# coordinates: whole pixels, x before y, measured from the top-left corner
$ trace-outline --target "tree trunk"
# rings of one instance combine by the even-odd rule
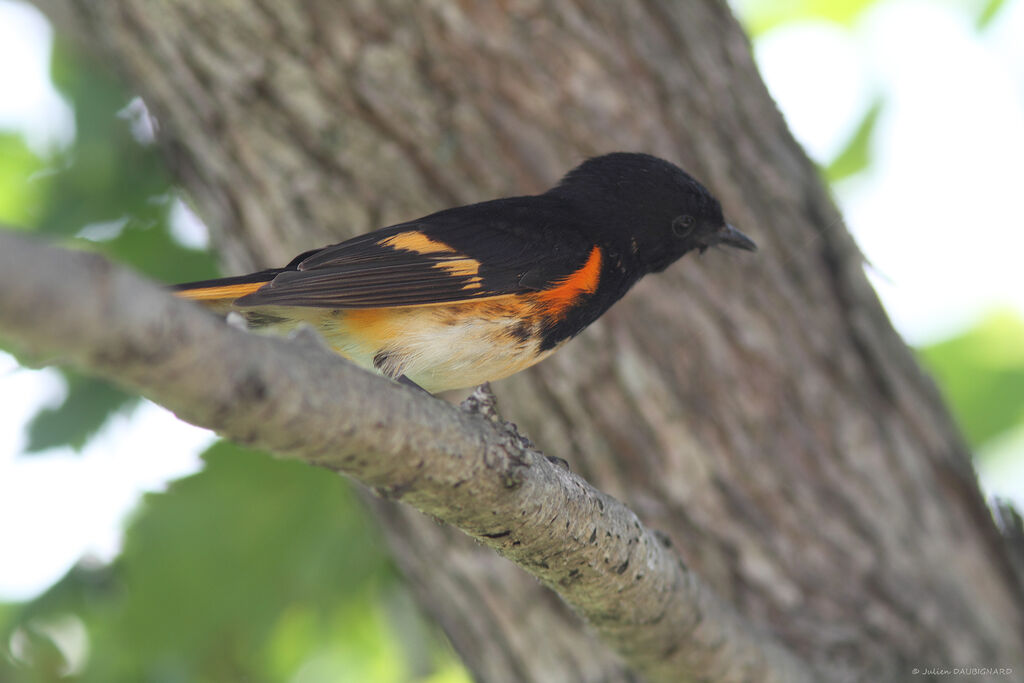
[[[934,387],[890,325],[862,271],[862,261],[814,167],[791,137],[756,72],[746,38],[723,2],[455,2],[302,3],[114,0],[54,6],[59,21],[110,55],[156,117],[170,163],[213,233],[228,272],[282,264],[303,250],[459,203],[544,190],[585,156],[616,150],[648,151],[680,163],[721,198],[727,215],[762,247],[755,257],[718,252],[685,259],[664,274],[649,277],[580,338],[537,368],[496,385],[502,411],[538,444],[665,533],[689,564],[747,619],[774,635],[810,664],[822,680],[904,680],[917,668],[1024,667],[1024,589],[976,485],[968,453]],[[372,499],[402,570],[476,676],[485,681],[630,680],[633,676],[552,593],[485,548],[401,505]]]

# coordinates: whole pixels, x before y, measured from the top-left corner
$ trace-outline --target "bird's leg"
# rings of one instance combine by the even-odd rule
[[[521,434],[515,424],[504,420],[497,409],[497,399],[488,381],[477,387],[460,405],[461,409],[466,412],[480,415],[500,428],[504,429],[509,436],[515,439],[522,448],[540,453],[536,446],[525,436]],[[543,456],[551,463],[559,467],[570,470],[568,462],[561,458],[554,456]]]
[[[396,377],[395,380],[399,383],[411,387],[420,391],[428,395],[433,396],[428,391],[413,381],[403,374]]]

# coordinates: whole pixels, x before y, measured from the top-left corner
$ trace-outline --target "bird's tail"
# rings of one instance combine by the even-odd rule
[[[283,272],[289,270],[296,270],[302,261],[319,250],[313,249],[300,254],[283,268],[273,268],[245,275],[179,284],[170,287],[178,296],[199,302],[213,310],[226,314],[231,311],[234,301],[254,292]]]
[[[254,292],[270,281],[281,272],[281,269],[272,269],[246,275],[193,282],[174,285],[170,288],[177,296],[199,302],[217,312],[226,313],[231,310],[233,302],[239,298]]]

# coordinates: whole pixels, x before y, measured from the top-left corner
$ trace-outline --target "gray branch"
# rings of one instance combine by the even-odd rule
[[[207,427],[232,440],[342,473],[458,528],[528,571],[572,605],[633,668],[653,681],[774,681],[785,683],[812,680],[803,664],[766,634],[757,633],[702,583],[660,536],[645,528],[628,508],[537,452],[480,397],[462,409],[366,372],[332,354],[312,333],[289,340],[257,336],[231,327],[195,305],[176,299],[156,285],[95,255],[42,246],[15,235],[0,233],[0,334],[17,347],[48,361],[69,364],[132,388],[194,424]]]

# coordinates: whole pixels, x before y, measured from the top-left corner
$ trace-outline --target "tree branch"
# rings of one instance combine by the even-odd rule
[[[633,512],[561,466],[551,463],[484,406],[460,409],[357,368],[329,351],[312,333],[290,340],[262,337],[233,328],[193,304],[176,299],[157,286],[97,256],[43,246],[10,233],[0,235],[0,333],[20,349],[78,367],[129,386],[195,424],[215,430],[229,439],[340,472],[456,527],[503,555],[549,586],[591,623],[603,640],[652,681],[811,681],[805,666],[765,634],[757,633],[707,588],[658,535],[643,527]]]

